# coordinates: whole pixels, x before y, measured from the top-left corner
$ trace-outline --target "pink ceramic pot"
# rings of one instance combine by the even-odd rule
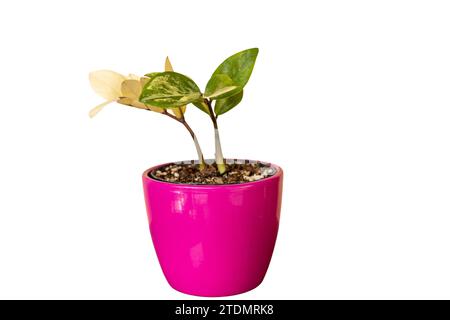
[[[272,176],[258,181],[231,185],[199,185],[164,182],[151,177],[150,173],[161,165],[145,171],[143,175],[143,183],[148,217],[152,239],[163,272],[170,285],[178,291],[192,295],[213,297],[239,294],[255,288],[262,282],[270,262],[276,239],[279,223],[282,192],[283,169],[275,165],[271,165],[275,172]]]

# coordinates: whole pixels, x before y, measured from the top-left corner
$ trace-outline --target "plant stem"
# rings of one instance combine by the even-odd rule
[[[205,99],[205,103],[207,104],[211,120],[212,120],[214,128],[215,142],[215,158],[218,170],[222,174],[226,172],[226,166],[224,162],[224,159],[221,146],[219,131],[217,122],[217,118],[214,113],[211,104],[211,100],[207,99]]]
[[[200,170],[203,170],[205,167],[205,163],[202,151],[199,143],[194,132],[190,126],[189,126],[184,117],[182,114],[182,118],[178,118],[165,110],[161,113],[183,124],[190,134],[194,142],[196,148],[197,154],[199,161]]]

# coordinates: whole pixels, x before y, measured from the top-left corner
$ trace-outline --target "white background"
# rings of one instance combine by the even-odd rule
[[[0,95],[0,298],[109,298],[168,299],[191,298],[170,288],[162,275],[149,235],[141,186],[141,172],[156,164],[195,157],[195,149],[183,127],[171,119],[148,112],[112,104],[91,121],[86,113],[103,100],[91,90],[86,75],[95,69],[112,69],[122,73],[142,74],[162,69],[165,56],[170,55],[175,69],[192,77],[202,88],[219,62],[237,51],[256,46],[261,50],[242,104],[220,119],[224,156],[265,160],[281,165],[286,172],[280,232],[270,269],[261,287],[237,297],[246,299],[387,298],[450,298],[450,3],[446,1],[51,1],[14,1],[0,3]],[[213,134],[210,120],[193,106],[185,114],[196,130],[207,157],[213,156]]]

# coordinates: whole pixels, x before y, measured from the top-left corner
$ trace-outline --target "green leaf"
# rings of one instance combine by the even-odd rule
[[[212,99],[212,100],[225,98],[233,95],[237,93],[243,89],[239,86],[237,86],[229,76],[225,74],[214,74],[208,82],[205,91],[205,97]]]
[[[162,72],[153,76],[143,89],[140,98],[140,102],[163,108],[173,108],[182,106],[198,100],[202,97],[200,90],[193,80],[182,74],[174,72]]]
[[[222,63],[215,71],[213,74],[213,78],[215,75],[222,74],[227,75],[233,82],[233,84],[242,88],[246,85],[250,77],[259,51],[258,48],[252,48],[237,53],[231,56],[224,61]]]
[[[214,108],[214,111],[217,116],[223,114],[227,112],[236,106],[240,103],[243,97],[243,90],[238,93],[230,97],[228,97],[224,99],[220,99],[216,100]]]

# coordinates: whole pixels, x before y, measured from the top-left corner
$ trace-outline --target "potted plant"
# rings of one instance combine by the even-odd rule
[[[90,111],[91,117],[98,113],[104,106],[112,102],[158,113],[171,118],[183,125],[191,136],[195,146],[198,160],[182,161],[157,165],[145,171],[142,177],[149,225],[154,246],[165,277],[173,288],[184,293],[201,296],[226,296],[246,292],[256,287],[262,282],[270,262],[278,231],[282,192],[283,173],[280,167],[266,162],[223,158],[217,119],[240,103],[243,96],[243,90],[251,75],[258,53],[258,48],[252,48],[235,54],[223,61],[212,75],[203,93],[191,78],[174,71],[168,57],[165,63],[165,71],[148,73],[141,77],[133,75],[124,76],[112,71],[103,70],[90,73],[90,81],[94,90],[107,100]],[[214,129],[215,149],[215,159],[209,161],[204,159],[197,137],[185,117],[186,106],[193,104],[210,118]]]

